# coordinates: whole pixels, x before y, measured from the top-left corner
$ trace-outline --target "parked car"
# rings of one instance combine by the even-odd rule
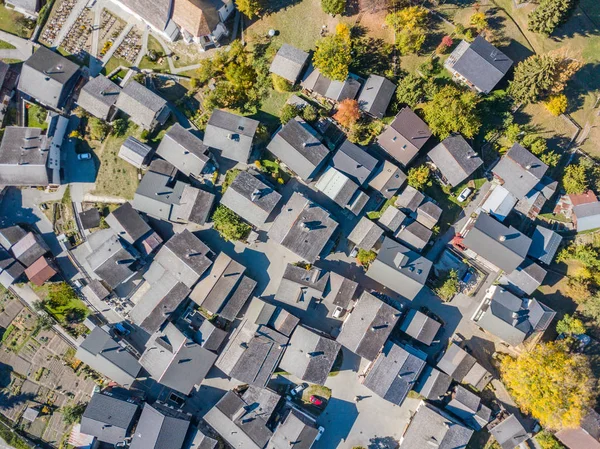
[[[120,335],[125,336],[130,335],[131,331],[125,327],[122,323],[116,323],[114,326],[114,331]]]
[[[341,306],[337,306],[334,311],[332,315],[335,318],[339,318],[343,315],[344,311],[344,310]]]
[[[321,406],[324,404],[323,400],[322,400],[316,396],[312,395],[311,397],[310,395],[310,403],[316,406]]]
[[[306,383],[302,383],[300,384],[299,384],[292,390],[290,394],[293,396],[297,396],[301,394],[309,385]]]
[[[92,158],[91,153],[81,153],[77,155],[78,160],[88,160]]]
[[[458,194],[457,200],[460,204],[461,203],[467,200],[467,198],[471,195],[473,191],[471,188],[468,187],[464,189],[463,190],[459,195]]]

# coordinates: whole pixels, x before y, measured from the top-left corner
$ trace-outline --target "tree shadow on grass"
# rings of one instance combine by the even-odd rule
[[[565,92],[569,101],[568,112],[574,112],[580,109],[584,106],[586,96],[596,91],[600,90],[600,64],[596,63],[586,63],[573,77],[566,85]]]

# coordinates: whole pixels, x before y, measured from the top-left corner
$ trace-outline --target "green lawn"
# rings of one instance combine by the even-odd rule
[[[0,8],[0,29],[9,33],[25,38],[30,38],[34,28],[26,29],[20,25],[22,23],[24,16],[18,13],[13,10],[1,5]]]
[[[48,128],[48,125],[45,121],[45,116],[47,112],[42,106],[35,104],[31,103],[27,103],[28,106],[27,111],[27,121],[29,127],[34,127],[44,129],[44,130]]]
[[[289,98],[293,94],[290,92],[286,92],[282,93],[278,92],[270,88],[268,96],[263,99],[260,110],[251,117],[258,120],[266,126],[270,132],[274,132],[281,124],[279,117],[281,110]]]
[[[111,74],[110,73],[116,69],[121,66],[126,67],[130,67],[131,65],[129,62],[123,59],[113,56],[107,62],[102,71],[102,74],[107,75]]]
[[[89,313],[87,306],[79,299],[71,287],[66,282],[57,282],[53,283],[46,283],[42,286],[37,286],[30,284],[32,288],[38,295],[41,298],[44,309],[60,323],[64,325],[68,324],[72,320],[74,315],[78,316],[78,321],[82,321]]]
[[[148,69],[156,71],[169,72],[169,65],[166,57],[163,56],[161,63],[150,61],[147,55],[142,58],[141,64],[140,62],[139,67],[141,69]],[[164,55],[164,50],[159,41],[150,34],[148,37],[148,52],[154,51],[157,55]]]
[[[0,41],[0,50],[11,49],[15,49],[16,47],[11,44],[5,41],[1,40]]]

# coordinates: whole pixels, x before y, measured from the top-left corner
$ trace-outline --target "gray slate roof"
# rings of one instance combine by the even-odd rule
[[[426,364],[425,353],[421,358],[414,354],[415,350],[409,347],[401,346],[395,344],[390,341],[385,344],[385,346],[373,364],[364,380],[363,384],[372,391],[381,397],[397,405],[401,405],[416,382]]]
[[[484,213],[480,213],[471,229],[463,240],[464,245],[497,267],[509,273],[518,267],[524,260],[531,244],[531,239],[520,232],[512,226],[507,227],[490,216]]]
[[[41,134],[42,130],[37,128],[6,126],[0,147],[0,184],[15,186],[48,186],[50,179],[48,164],[50,142],[45,135]]]
[[[127,202],[117,208],[106,217],[106,222],[115,232],[119,237],[131,244],[134,244],[151,232],[153,231],[148,224],[141,218],[137,211],[132,208],[131,203]]]
[[[181,449],[185,440],[190,423],[188,420],[173,416],[167,411],[168,409],[161,407],[160,409],[145,402],[142,413],[131,442],[130,449]]]
[[[146,344],[146,349],[140,359],[140,363],[150,374],[155,380],[163,385],[187,395],[191,392],[195,385],[200,385],[217,359],[217,355],[189,339],[172,324],[168,323],[165,328],[155,333]]]
[[[526,195],[541,181],[549,167],[534,155],[516,142],[507,153],[502,157],[498,163],[492,170],[493,174],[504,182],[503,186],[518,199],[522,199]]]
[[[359,186],[363,186],[378,165],[379,161],[364,150],[346,139],[343,144],[338,149],[332,159],[332,166],[339,171],[343,173]]]
[[[363,250],[370,251],[381,238],[383,234],[384,230],[374,222],[363,216],[353,229],[347,239],[358,247]]]
[[[405,226],[395,235],[396,239],[407,246],[411,249],[420,252],[423,250],[433,235],[432,231],[417,221],[414,221]]]
[[[119,0],[122,4],[160,31],[164,31],[166,28],[170,18],[171,12],[171,2],[163,0],[149,3],[145,0]]]
[[[507,274],[500,279],[501,284],[507,284],[511,290],[514,290],[517,295],[522,296],[530,295],[542,284],[547,272],[536,263],[530,260],[526,259],[520,266],[511,273]]]
[[[385,230],[395,234],[398,230],[406,218],[406,214],[402,212],[394,206],[388,206],[382,214],[378,220],[378,224]]]
[[[173,205],[170,216],[170,220],[176,222],[190,223],[195,223],[201,226],[205,224],[209,217],[216,199],[216,195],[207,191],[190,186],[186,184],[183,189],[181,195],[180,203]]]
[[[331,80],[320,73],[311,63],[305,73],[301,82],[303,88],[316,93],[324,97],[337,102],[347,99],[354,99],[360,89],[361,83],[352,76],[350,76],[343,82]]]
[[[91,78],[83,87],[80,92],[77,100],[77,104],[89,113],[98,118],[104,120],[108,119],[121,91],[121,87],[114,83],[103,75],[99,75],[94,78]]]
[[[146,129],[152,129],[154,122],[167,106],[167,101],[141,84],[131,79],[121,91],[116,103],[116,107],[124,112],[130,117],[132,121]]]
[[[457,72],[484,93],[489,93],[506,74],[512,66],[513,61],[493,45],[486,41],[484,37],[480,35],[470,44],[463,40],[444,64]]]
[[[186,184],[180,181],[174,181],[178,170],[171,164],[163,160],[157,159],[152,161],[148,170],[143,177],[134,195],[133,206],[136,210],[164,220],[170,220],[172,211],[174,205],[180,204],[184,189]]]
[[[492,413],[491,409],[481,403],[481,398],[461,385],[457,385],[453,393],[451,401],[446,406],[446,410],[452,413],[476,431],[480,430],[490,422]]]
[[[397,166],[386,160],[376,173],[369,183],[369,187],[370,187],[380,192],[385,198],[392,198],[400,188],[403,185],[407,178],[406,174],[400,170]]]
[[[429,273],[432,267],[432,262],[424,257],[408,249],[408,248],[392,239],[386,237],[380,249],[376,259],[370,266],[367,272],[367,276],[406,298],[411,300],[415,298],[425,284]]]
[[[537,225],[532,236],[532,243],[529,249],[528,255],[547,265],[551,264],[554,257],[562,240],[562,236],[559,234],[547,228]]]
[[[176,122],[166,133],[158,146],[156,154],[174,165],[176,168],[187,176],[200,176],[210,158],[208,152],[208,148],[200,139]]]
[[[221,200],[221,204],[227,207],[255,227],[260,228],[264,225],[270,215],[281,199],[281,195],[270,185],[267,184],[262,180],[246,171],[242,171],[236,177],[226,191]]]
[[[99,226],[101,220],[100,213],[97,208],[93,207],[80,213],[78,213],[83,229],[91,229]]]
[[[426,123],[409,108],[405,107],[399,112],[394,120],[377,139],[378,144],[391,156],[406,167],[414,158],[432,135]]]
[[[451,186],[455,187],[463,182],[471,176],[484,162],[461,135],[454,135],[445,139],[430,151],[428,155],[442,175]]]
[[[489,431],[503,449],[514,449],[523,442],[529,439],[530,436],[514,414],[512,414],[501,422],[493,427],[489,429]]]
[[[408,184],[404,189],[398,196],[394,204],[400,210],[408,215],[417,210],[418,206],[422,203],[425,198],[425,195]]]
[[[12,255],[22,264],[26,267],[29,267],[41,257],[49,251],[49,247],[43,239],[41,235],[33,232],[29,232],[12,246],[11,249]]]
[[[414,389],[418,393],[427,399],[435,401],[440,400],[440,398],[446,394],[452,381],[451,377],[435,368],[428,365],[424,368],[421,379]]]
[[[127,400],[111,393],[97,393],[92,396],[86,408],[81,420],[81,432],[90,435],[95,436],[99,441],[111,444],[115,444],[121,442],[129,435],[138,411],[138,405],[131,400]]]
[[[343,324],[340,334],[337,338],[337,342],[351,351],[364,358],[371,361],[375,360],[399,319],[400,313],[398,310],[383,302],[374,296],[367,292],[363,292],[355,307]]]
[[[442,213],[442,209],[436,204],[431,201],[426,201],[418,207],[417,212],[417,216],[416,220],[423,225],[432,230],[438,222],[441,217]]]
[[[591,203],[576,205],[573,209],[573,214],[576,220],[576,226],[577,232],[582,232],[600,228],[600,201]]]
[[[123,244],[112,230],[100,230],[95,233],[97,240],[88,239],[92,252],[86,257],[86,261],[94,272],[110,287],[114,289],[127,280],[132,277],[134,273],[130,267],[135,260],[131,253],[123,246]]]
[[[345,207],[350,205],[352,199],[358,192],[358,185],[351,180],[344,174],[332,167],[329,167],[323,175],[319,179],[315,185],[315,188],[323,193],[341,207]]]
[[[270,66],[270,72],[280,76],[294,84],[297,82],[309,58],[309,54],[288,44],[282,44]]]
[[[204,140],[204,144],[209,147],[220,150],[222,157],[233,160],[238,162],[247,163],[251,152],[253,139],[259,124],[258,121],[222,110],[215,109],[212,114],[209,120],[205,131]]]
[[[18,90],[25,93],[40,102],[48,106],[55,108],[62,108],[75,82],[79,76],[79,66],[57,53],[48,49],[41,45],[36,52],[24,63],[22,68],[18,86]]]
[[[268,234],[270,238],[277,242],[308,262],[313,263],[320,255],[338,227],[338,223],[334,220],[328,211],[309,200],[297,191],[292,196],[275,220]]]
[[[0,243],[4,249],[8,250],[12,249],[10,248],[28,234],[25,230],[21,226],[15,225],[7,227],[3,228],[0,228]]]
[[[280,425],[276,429],[271,439],[268,444],[267,449],[289,449],[291,446],[295,449],[310,449],[315,441],[319,431],[316,426],[315,422],[311,420],[304,414],[292,409]]]
[[[441,326],[439,322],[429,317],[416,309],[410,309],[402,323],[400,329],[401,330],[418,341],[427,345],[431,345],[435,337]]]
[[[247,276],[244,275],[237,286],[235,290],[229,298],[225,305],[219,313],[220,317],[226,320],[233,322],[238,316],[243,307],[250,298],[257,284],[257,282]]]
[[[302,326],[298,326],[292,335],[280,364],[281,368],[286,371],[305,381],[315,384],[324,385],[332,368],[341,347],[339,343],[335,341],[317,334]]]
[[[312,179],[329,155],[329,150],[321,143],[321,139],[316,132],[310,125],[300,118],[296,117],[285,124],[276,134],[266,148],[302,179],[306,181]]]
[[[321,298],[326,288],[329,278],[329,273],[322,270],[316,267],[312,267],[308,270],[288,263],[274,298],[276,300],[300,309],[307,310],[313,298]]]
[[[335,306],[339,306],[347,310],[351,309],[355,301],[355,297],[358,287],[358,283],[331,271],[330,276],[330,287],[325,299],[332,302]]]
[[[406,431],[402,442],[398,449],[432,449],[431,441],[437,442],[437,449],[465,449],[473,433],[473,431],[459,423],[434,406],[421,402]]]
[[[437,367],[458,382],[471,384],[481,391],[488,384],[491,379],[491,374],[484,369],[476,360],[473,356],[468,353],[453,342],[446,350],[443,356],[438,362]]]
[[[384,77],[371,74],[368,78],[359,95],[358,101],[360,109],[376,118],[383,118],[396,89],[396,85]]]

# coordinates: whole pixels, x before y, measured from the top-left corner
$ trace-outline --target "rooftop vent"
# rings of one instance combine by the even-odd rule
[[[526,167],[527,170],[530,170],[532,167],[531,163],[530,165],[529,163]]]
[[[260,192],[256,187],[251,194],[251,201],[256,201],[260,196]]]
[[[505,235],[501,235],[499,238],[499,241],[502,242],[506,241],[506,237]]]

